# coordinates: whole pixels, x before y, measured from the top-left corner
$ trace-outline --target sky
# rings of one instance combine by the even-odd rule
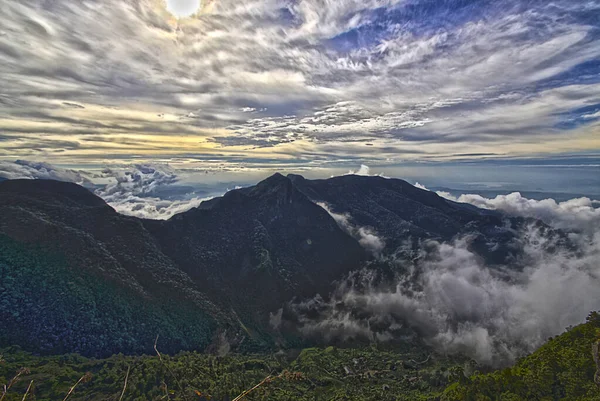
[[[280,170],[325,178],[364,165],[390,176],[429,180],[426,185],[463,187],[475,182],[515,184],[510,190],[535,185],[541,190],[560,191],[552,177],[561,176],[570,193],[596,194],[600,183],[593,177],[600,173],[600,0],[495,0],[201,0],[102,0],[24,1],[3,0],[0,9],[0,162],[43,162],[64,168],[93,171],[139,164],[165,164],[175,169],[217,175],[222,182],[251,181]]]

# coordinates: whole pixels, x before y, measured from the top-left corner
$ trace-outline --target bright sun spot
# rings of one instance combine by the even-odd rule
[[[198,11],[202,0],[167,0],[167,9],[174,15],[178,17],[186,17],[191,15]]]

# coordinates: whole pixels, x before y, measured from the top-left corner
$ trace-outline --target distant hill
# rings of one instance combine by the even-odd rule
[[[0,345],[19,344],[32,351],[53,353],[76,352],[93,356],[103,356],[118,352],[132,353],[151,352],[154,338],[159,334],[165,353],[188,349],[224,351],[230,348],[253,350],[270,348],[274,341],[269,324],[269,315],[290,300],[327,294],[333,287],[333,282],[362,267],[373,256],[317,202],[325,202],[332,213],[346,214],[353,225],[368,228],[385,240],[384,254],[392,254],[407,243],[417,247],[422,239],[448,240],[468,233],[473,237],[472,248],[491,262],[502,262],[513,257],[518,248],[505,246],[514,238],[514,229],[523,223],[523,219],[508,219],[499,214],[452,202],[400,180],[375,177],[347,176],[321,180],[307,180],[300,176],[275,174],[254,186],[232,191],[166,221],[145,220],[118,214],[100,198],[77,184],[47,180],[8,180],[0,183],[0,316],[4,323],[0,328]]]

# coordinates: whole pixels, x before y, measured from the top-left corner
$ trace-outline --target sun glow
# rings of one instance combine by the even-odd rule
[[[201,0],[166,0],[167,8],[175,17],[182,18],[190,16],[195,13],[199,10],[201,4]]]

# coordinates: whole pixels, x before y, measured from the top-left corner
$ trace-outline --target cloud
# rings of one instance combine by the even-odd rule
[[[329,205],[323,202],[318,202],[316,203],[328,212],[342,229],[357,240],[362,247],[370,252],[376,257],[380,257],[382,252],[385,247],[385,242],[372,228],[356,226],[352,221],[351,215],[335,213]],[[361,169],[366,166],[362,165]],[[366,168],[367,172],[368,174],[368,168]]]
[[[96,194],[102,198],[119,213],[149,219],[167,219],[178,213],[184,212],[192,208],[199,206],[202,201],[212,199],[209,197],[187,196],[182,199],[166,199],[158,196],[178,181],[178,176],[175,170],[169,166],[156,164],[154,165],[134,165],[122,170],[108,169],[102,170],[102,177],[110,179],[110,183],[96,190]]]
[[[84,172],[70,169],[59,168],[50,164],[41,162],[34,162],[23,160],[18,160],[14,162],[8,162],[0,161],[0,177],[8,179],[49,179],[61,181],[73,182],[90,188],[92,185],[89,175]]]
[[[512,216],[529,217],[539,219],[552,226],[564,230],[588,233],[595,233],[600,226],[600,201],[584,197],[571,199],[563,202],[558,202],[551,198],[539,200],[525,198],[518,192],[514,192],[507,195],[498,195],[494,198],[486,198],[477,194],[464,194],[457,197],[445,191],[437,191],[438,195],[457,202],[471,204],[480,208],[502,211]],[[423,185],[416,182],[415,186],[426,189]]]
[[[348,175],[356,175],[369,176],[370,174],[370,168],[367,166],[363,164],[364,165],[361,165],[359,169],[355,171],[349,171]]]
[[[209,196],[198,196],[191,187],[182,195],[179,183],[181,172],[165,164],[150,164],[122,165],[104,169],[98,173],[86,171],[61,168],[48,163],[34,162],[23,160],[18,160],[14,162],[0,162],[0,177],[11,179],[50,179],[76,183],[93,191],[118,212],[127,215],[151,219],[167,219],[177,214],[199,206],[201,202],[213,198]],[[221,195],[220,190],[212,190],[217,195]]]
[[[108,0],[99,4],[70,0],[50,5],[38,0],[28,1],[6,0],[0,22],[0,76],[6,77],[0,97],[1,158],[42,158],[54,162],[102,163],[113,156],[130,161],[139,156],[157,159],[216,154],[231,156],[221,162],[235,164],[241,151],[249,163],[266,155],[283,162],[293,157],[304,167],[322,166],[332,159],[315,161],[312,155],[335,151],[333,158],[376,159],[380,165],[406,160],[451,158],[469,148],[472,155],[501,153],[515,155],[598,149],[596,107],[599,90],[596,61],[600,55],[600,35],[589,17],[600,10],[597,1],[579,2],[560,0],[549,3],[520,0],[476,3],[385,0],[299,0],[206,1],[192,17],[175,19],[162,0]]]
[[[462,195],[458,198],[438,192],[449,199],[503,212],[511,216],[531,217],[542,220],[554,228],[563,230],[569,239],[533,224],[519,231],[517,241],[522,245],[523,253],[507,266],[488,266],[482,258],[470,250],[471,237],[467,236],[444,243],[433,241],[425,242],[413,256],[405,260],[388,261],[397,273],[393,280],[384,279],[379,271],[367,269],[352,274],[340,283],[329,298],[320,297],[287,305],[298,323],[298,328],[305,336],[330,342],[362,339],[377,342],[405,340],[415,335],[442,352],[466,354],[483,364],[499,366],[512,363],[516,358],[534,350],[549,337],[559,334],[567,327],[582,322],[589,312],[600,308],[600,296],[596,290],[600,284],[600,202],[581,197],[558,203],[552,199],[539,200],[527,199],[516,193],[488,199],[478,195]],[[337,219],[342,226],[348,224],[348,217],[338,215]],[[428,189],[417,182],[417,188]]]
[[[541,345],[549,337],[561,333],[567,326],[580,323],[590,311],[600,308],[600,296],[596,290],[600,284],[600,233],[580,239],[578,252],[567,249],[538,229],[531,227],[520,237],[526,246],[519,266],[491,267],[485,265],[480,257],[468,250],[468,236],[449,243],[429,242],[421,249],[417,263],[391,282],[383,280],[373,271],[360,272],[341,283],[329,300],[321,297],[289,306],[299,321],[301,333],[312,338],[321,338],[328,342],[362,339],[378,342],[406,339],[416,335],[440,351],[452,353],[459,352],[472,357],[482,364],[503,365]]]

